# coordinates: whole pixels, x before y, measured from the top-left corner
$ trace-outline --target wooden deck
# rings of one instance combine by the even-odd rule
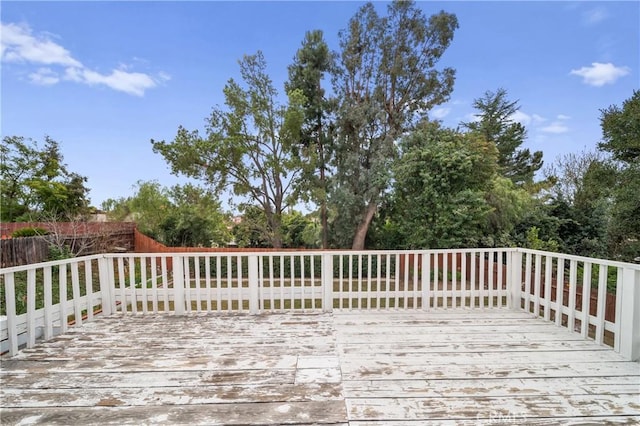
[[[426,312],[379,311],[324,314],[293,314],[235,315],[195,314],[187,316],[151,315],[101,318],[1,362],[1,424],[208,424],[342,424],[347,425],[476,424],[555,424],[640,423],[640,363],[625,362],[619,355],[566,330],[525,313],[496,309],[492,310],[449,310]]]

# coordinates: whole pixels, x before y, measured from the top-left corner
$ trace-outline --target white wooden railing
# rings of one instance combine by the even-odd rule
[[[163,313],[181,315],[193,312],[244,312],[249,313],[299,311],[441,309],[459,308],[472,309],[510,308],[524,310],[603,344],[611,346],[628,359],[640,359],[640,265],[523,249],[495,249],[424,250],[414,251],[324,251],[145,254],[105,254],[10,268],[0,269],[0,287],[5,293],[2,301],[4,316],[0,318],[2,351],[14,355],[22,346],[33,347],[38,339],[48,339],[98,315],[138,315]]]

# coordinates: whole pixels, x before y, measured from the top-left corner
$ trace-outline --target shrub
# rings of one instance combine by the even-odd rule
[[[18,229],[12,233],[12,238],[29,237],[47,235],[48,231],[45,229],[37,227],[27,227]]]
[[[49,248],[49,254],[48,259],[49,261],[62,260],[74,257],[73,253],[67,246],[63,245],[62,246],[50,245]]]

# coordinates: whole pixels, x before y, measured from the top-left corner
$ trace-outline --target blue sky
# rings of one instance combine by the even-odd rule
[[[87,176],[92,204],[98,207],[104,199],[132,195],[132,186],[139,180],[156,180],[167,186],[186,181],[172,176],[161,155],[152,153],[150,139],[172,140],[179,125],[202,130],[213,105],[223,105],[222,89],[230,77],[239,78],[238,58],[263,50],[275,86],[282,91],[289,65],[307,30],[322,29],[331,48],[338,50],[338,33],[363,2],[34,2],[2,1],[0,14],[2,23],[1,116],[1,136],[17,135],[43,141],[46,134],[59,142],[70,170]],[[527,148],[544,151],[545,163],[551,163],[558,155],[594,148],[600,139],[599,110],[622,102],[640,87],[640,2],[418,2],[428,15],[443,10],[456,14],[460,25],[452,44],[438,65],[457,69],[456,83],[450,101],[432,110],[431,115],[454,127],[473,118],[472,102],[487,90],[506,89],[511,99],[520,101],[521,111],[515,118],[528,128]],[[387,3],[375,2],[382,14]]]

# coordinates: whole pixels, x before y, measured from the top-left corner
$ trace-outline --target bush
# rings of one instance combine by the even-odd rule
[[[47,235],[49,233],[46,229],[35,227],[24,227],[26,228],[21,228],[17,230],[12,233],[12,238],[28,237],[39,236]]]
[[[49,245],[49,254],[48,259],[49,261],[62,260],[74,257],[73,253],[67,246],[63,245],[61,247],[54,245]]]

